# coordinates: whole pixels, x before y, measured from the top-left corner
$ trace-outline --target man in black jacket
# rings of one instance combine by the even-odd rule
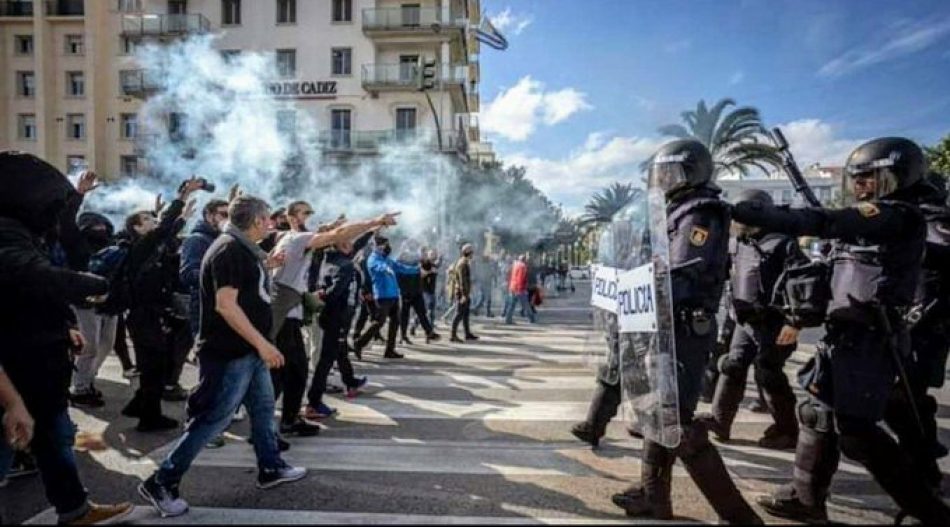
[[[427,313],[423,292],[423,276],[419,274],[408,275],[400,274],[397,279],[399,285],[401,298],[400,319],[400,327],[401,343],[411,345],[412,343],[409,339],[407,333],[411,311],[415,311],[418,323],[422,326],[426,336],[426,344],[441,337],[435,332]],[[400,255],[400,260],[404,263],[421,265],[421,253],[417,256],[414,251],[408,251]]]
[[[14,152],[0,153],[0,291],[0,329],[5,337],[4,345],[0,347],[0,361],[36,422],[31,449],[38,462],[48,499],[55,508],[61,523],[91,523],[120,518],[132,511],[132,505],[102,506],[92,504],[80,479],[72,447],[76,430],[67,412],[68,376],[71,368],[70,349],[79,350],[83,343],[69,304],[107,293],[107,281],[92,275],[52,266],[41,235],[57,228],[59,214],[75,191],[63,174],[53,167],[32,155]]]
[[[136,212],[126,219],[126,228],[132,238],[126,265],[126,276],[129,281],[131,296],[131,304],[127,319],[127,327],[135,348],[138,365],[141,372],[140,386],[132,400],[123,410],[123,415],[140,418],[137,430],[144,432],[173,429],[179,425],[177,421],[162,415],[161,402],[171,349],[170,335],[171,329],[168,319],[171,302],[171,291],[163,264],[167,263],[164,257],[177,233],[183,225],[179,220],[189,196],[205,184],[202,180],[191,178],[180,187],[177,197],[162,214],[160,222],[156,220],[152,212]]]

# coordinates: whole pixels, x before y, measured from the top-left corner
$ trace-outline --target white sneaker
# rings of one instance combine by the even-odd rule
[[[232,422],[239,422],[245,419],[247,415],[245,407],[242,405],[236,410],[232,418]]]
[[[282,484],[297,481],[304,478],[307,473],[307,469],[300,467],[292,467],[288,465],[275,470],[265,470],[259,471],[257,486],[260,489],[270,489],[278,486]]]

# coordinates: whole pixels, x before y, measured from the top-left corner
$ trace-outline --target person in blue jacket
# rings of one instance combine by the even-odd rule
[[[373,321],[367,330],[359,336],[355,344],[356,353],[360,354],[363,348],[367,346],[372,339],[378,335],[382,326],[388,318],[389,323],[384,358],[403,358],[403,355],[395,352],[395,344],[399,322],[398,322],[400,291],[397,280],[397,274],[420,274],[419,266],[401,263],[391,258],[392,247],[387,237],[377,234],[374,238],[374,249],[366,263],[367,269],[371,278],[373,294],[376,305],[376,311]]]
[[[220,233],[222,225],[228,220],[228,202],[218,199],[213,199],[204,206],[202,219],[194,226],[191,234],[185,238],[181,248],[181,260],[179,272],[180,281],[190,294],[189,321],[193,337],[197,337],[199,328],[200,270],[202,260],[208,249]]]

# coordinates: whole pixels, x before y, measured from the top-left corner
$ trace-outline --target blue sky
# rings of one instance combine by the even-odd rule
[[[678,121],[680,113],[704,99],[709,103],[726,96],[759,109],[767,126],[784,125],[800,163],[840,164],[848,151],[863,140],[880,135],[903,135],[927,144],[950,132],[950,2],[943,0],[918,1],[718,0],[483,0],[483,12],[492,17],[511,43],[504,53],[482,46],[482,129],[504,162],[526,165],[534,182],[570,212],[576,212],[593,192],[615,180],[639,180],[637,164],[664,140],[655,132],[658,125]]]

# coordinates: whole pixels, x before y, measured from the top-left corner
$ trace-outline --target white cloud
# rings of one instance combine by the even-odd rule
[[[556,91],[545,91],[544,84],[528,76],[524,76],[515,86],[503,91],[490,102],[481,113],[480,120],[482,128],[487,132],[496,133],[512,141],[523,141],[529,138],[540,124],[551,126],[562,122],[578,112],[593,108],[587,101],[585,94],[572,88],[567,88]]]
[[[605,132],[596,132],[589,135],[581,147],[558,159],[549,159],[517,153],[503,157],[507,164],[522,165],[527,168],[527,177],[554,202],[563,204],[566,214],[573,215],[581,213],[584,205],[594,193],[616,181],[632,182],[640,186],[642,176],[638,165],[650,156],[666,140],[654,138],[610,136]]]
[[[732,74],[729,80],[729,85],[736,85],[740,83],[744,80],[745,76],[744,71],[739,70]]]
[[[522,15],[512,13],[511,8],[507,6],[502,12],[490,17],[491,24],[502,33],[509,29],[511,34],[515,35],[519,35],[534,21],[532,16],[520,14]]]
[[[822,66],[818,72],[818,76],[834,78],[871,66],[924,50],[935,44],[950,34],[950,17],[939,21],[926,20],[914,23],[904,23],[895,25],[891,34],[871,45],[858,46],[850,49]]]
[[[804,168],[815,163],[820,163],[825,166],[839,166],[843,165],[851,151],[866,140],[864,139],[840,138],[834,126],[818,119],[803,119],[787,123],[780,126],[800,167]]]

